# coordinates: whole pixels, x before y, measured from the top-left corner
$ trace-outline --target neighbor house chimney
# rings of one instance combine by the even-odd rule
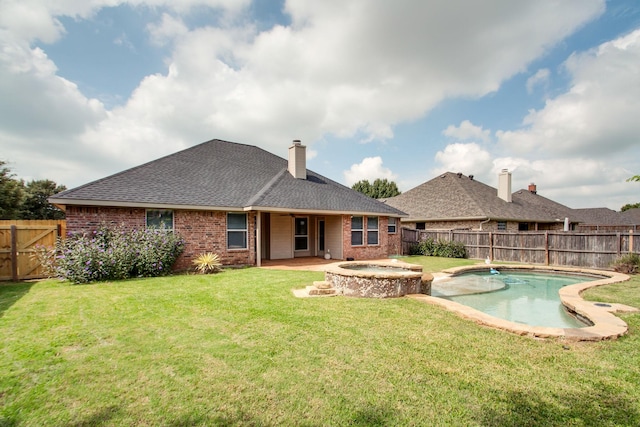
[[[535,184],[534,183],[530,183],[528,187],[528,191],[532,193],[533,194],[537,194],[537,188]]]
[[[307,179],[306,166],[306,147],[301,144],[300,140],[294,140],[293,145],[289,147],[288,168],[289,173],[296,179]]]
[[[498,190],[498,197],[503,200],[510,203],[512,202],[511,181],[511,173],[507,169],[503,169],[499,175]]]

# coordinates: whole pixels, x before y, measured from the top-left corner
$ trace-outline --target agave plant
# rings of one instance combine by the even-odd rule
[[[216,272],[220,270],[221,264],[219,255],[214,253],[209,252],[199,255],[193,262],[196,267],[197,271],[204,274]]]

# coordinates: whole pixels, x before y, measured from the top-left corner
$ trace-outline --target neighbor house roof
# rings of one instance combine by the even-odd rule
[[[173,154],[61,193],[50,198],[50,202],[61,205],[87,205],[197,209],[252,210],[300,212],[354,213],[386,215],[399,217],[405,214],[399,210],[355,191],[307,169],[307,179],[296,179],[287,170],[287,160],[254,146],[218,140],[212,140]]]
[[[574,210],[585,224],[594,225],[596,224],[601,225],[636,225],[640,224],[640,209],[632,209],[622,212],[615,211],[608,208],[586,208]]]
[[[634,209],[629,209],[620,213],[621,217],[626,220],[625,224],[640,225],[640,208],[632,208]]]
[[[386,199],[386,203],[407,213],[408,217],[402,219],[407,222],[440,221],[480,220],[492,219],[497,220],[512,220],[524,222],[562,222],[567,216],[573,223],[578,219],[571,209],[528,190],[520,190],[512,193],[512,202],[505,201],[498,197],[497,189],[487,185],[463,174],[447,172],[395,197]]]

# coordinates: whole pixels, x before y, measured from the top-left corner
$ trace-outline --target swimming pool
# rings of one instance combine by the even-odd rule
[[[503,271],[491,271],[465,273],[433,284],[431,295],[448,299],[473,308],[490,315],[513,322],[534,326],[543,326],[565,328],[579,328],[592,325],[587,319],[580,320],[570,313],[560,301],[559,290],[564,286],[598,280],[597,277],[580,275],[554,274],[539,272]]]
[[[499,268],[502,273],[528,272],[548,274],[577,274],[581,279],[580,283],[563,286],[557,292],[560,302],[572,312],[590,321],[593,326],[573,327],[553,327],[537,325],[533,326],[499,318],[448,298],[425,295],[407,295],[408,297],[422,302],[441,306],[481,325],[498,329],[521,335],[542,338],[556,337],[569,341],[594,341],[617,338],[627,333],[628,325],[613,313],[640,311],[636,308],[617,303],[608,303],[584,300],[581,293],[590,288],[630,280],[628,275],[611,271],[603,271],[586,268],[543,266],[527,264],[522,265],[496,266],[481,264],[444,270],[436,274],[433,283],[433,294],[442,293],[442,288],[446,280],[466,273],[487,272],[492,268]],[[595,280],[589,281],[589,276]],[[501,288],[506,287],[502,283]]]

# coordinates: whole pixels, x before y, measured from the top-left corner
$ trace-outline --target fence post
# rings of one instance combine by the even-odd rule
[[[13,281],[18,281],[18,255],[17,232],[17,228],[15,225],[11,225],[11,272]]]
[[[629,232],[629,253],[633,253],[634,251],[634,238],[633,229],[630,229]]]
[[[489,258],[492,263],[494,259],[493,246],[493,234],[490,230],[489,235]]]
[[[549,235],[548,231],[545,231],[545,265],[547,265],[547,267],[550,263],[549,244]]]

